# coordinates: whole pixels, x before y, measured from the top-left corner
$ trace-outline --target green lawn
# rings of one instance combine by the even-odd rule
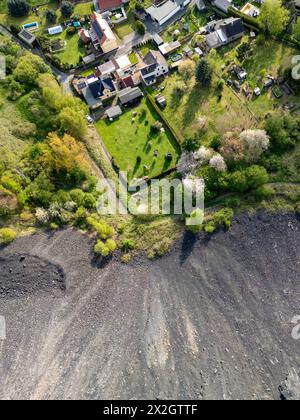
[[[127,35],[128,35],[134,31],[135,25],[135,20],[133,10],[129,7],[131,6],[125,6],[125,10],[127,14],[127,20],[119,24],[115,25],[114,31],[120,39],[122,39]]]
[[[32,22],[38,22],[40,30],[53,25],[50,25],[46,22],[45,15],[46,10],[49,9],[56,11],[57,17],[57,23],[62,23],[65,19],[61,15],[59,8],[59,4],[55,1],[51,0],[48,4],[39,7],[38,14],[32,13],[26,16],[20,18],[16,18],[12,17],[7,14],[7,6],[2,4],[3,0],[0,0],[0,23],[8,26],[13,25],[20,26]],[[80,3],[75,5],[73,14],[76,15],[83,16],[91,14],[93,10],[93,2],[89,1],[89,2]],[[33,0],[29,1],[32,5],[43,3],[39,0]]]
[[[209,16],[213,14],[212,10],[203,13],[199,12],[195,6],[190,8],[188,12],[177,22],[172,25],[163,33],[162,37],[165,42],[169,42],[173,41],[173,34],[175,30],[179,30],[180,34],[179,38],[187,35],[189,31],[190,33],[194,33],[207,24]],[[189,28],[188,32],[182,26],[188,22]]]
[[[63,39],[66,43],[66,47],[64,51],[55,54],[55,56],[59,58],[62,63],[67,63],[75,67],[79,62],[80,56],[85,56],[86,52],[85,48],[79,45],[80,39],[77,32],[72,35],[68,35],[66,29],[62,34],[51,36],[51,39]]]
[[[203,143],[207,143],[217,134],[221,134],[238,126],[248,128],[253,126],[254,122],[252,116],[229,88],[225,85],[221,101],[218,99],[217,78],[215,78],[211,88],[203,88],[196,85],[194,79],[186,88],[184,93],[181,97],[174,88],[178,82],[182,82],[180,75],[175,73],[167,78],[161,83],[166,87],[162,93],[166,97],[167,105],[163,112],[175,130],[184,138],[196,136],[202,139]],[[199,118],[203,117],[207,118],[207,130],[205,134],[199,125]],[[153,98],[158,92],[152,91]]]
[[[167,130],[163,133],[153,134],[150,131],[151,125],[157,121],[158,117],[154,111],[147,106],[145,98],[138,107],[125,110],[123,114],[115,121],[101,120],[95,124],[97,130],[104,142],[107,149],[120,169],[128,172],[129,179],[146,176],[153,177],[157,176],[170,169],[175,167],[177,160],[179,151],[173,138]],[[165,159],[166,154],[170,152],[173,154],[173,160],[170,162]],[[136,163],[139,155],[141,159],[141,164]],[[154,151],[158,151],[157,159],[154,156]],[[147,165],[148,170],[144,171],[144,165]],[[137,116],[133,117],[133,112],[137,112]]]

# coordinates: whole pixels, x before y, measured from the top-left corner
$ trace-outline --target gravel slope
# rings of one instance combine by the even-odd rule
[[[244,216],[237,220],[231,232],[221,232],[206,240],[195,240],[188,235],[181,240],[170,254],[154,262],[141,259],[126,266],[115,260],[104,266],[92,259],[90,240],[75,230],[61,231],[51,235],[39,234],[18,240],[0,253],[0,315],[5,317],[7,339],[0,342],[0,398],[35,399],[158,398],[243,399],[250,398],[279,399],[278,387],[292,369],[299,370],[300,342],[292,339],[292,318],[300,313],[300,221],[291,215],[269,216],[261,214],[252,217]],[[7,294],[7,278],[10,269],[15,273],[18,266],[20,273],[14,292]],[[20,255],[27,258],[25,277],[20,264]],[[3,266],[8,268],[4,275]]]

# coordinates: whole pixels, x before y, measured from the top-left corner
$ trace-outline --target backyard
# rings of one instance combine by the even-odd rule
[[[225,86],[220,100],[217,84],[217,79],[216,77],[211,88],[204,88],[197,85],[193,78],[181,93],[176,90],[178,84],[182,85],[182,79],[179,73],[175,73],[165,79],[162,85],[165,87],[162,93],[167,101],[167,105],[163,112],[175,130],[184,138],[196,136],[200,136],[203,143],[209,143],[216,134],[229,131],[238,126],[248,128],[254,125],[255,121],[247,109],[229,87]],[[202,122],[204,117],[206,121],[206,128],[203,130]],[[157,94],[156,90],[150,89],[153,97]]]
[[[21,26],[27,23],[37,22],[39,26],[38,31],[34,34],[45,34],[45,29],[51,26],[62,23],[66,19],[61,16],[58,3],[54,1],[50,1],[47,5],[40,6],[37,13],[30,12],[30,15],[20,18],[14,18],[7,15],[6,5],[5,7],[0,6],[0,22],[7,26],[14,25]],[[66,30],[61,34],[49,37],[52,40],[60,39],[66,43],[66,48],[62,51],[55,54],[63,64],[70,64],[72,67],[79,63],[80,56],[86,55],[86,51],[84,47],[79,45],[79,38],[77,32],[71,36],[67,34]],[[93,2],[89,1],[90,2],[85,2],[74,5],[74,9],[73,16],[83,17],[92,13],[93,9]],[[55,23],[50,24],[46,22],[45,14],[47,9],[50,9],[56,12],[57,18]],[[41,0],[30,0],[32,5],[40,4]]]
[[[104,143],[109,153],[121,170],[128,171],[128,178],[139,178],[144,176],[153,177],[157,176],[175,167],[179,154],[179,148],[172,136],[167,130],[153,130],[153,126],[160,119],[153,109],[149,106],[144,98],[138,107],[125,110],[121,116],[115,121],[101,120],[96,123],[96,128]],[[165,158],[169,152],[172,156],[171,162]]]

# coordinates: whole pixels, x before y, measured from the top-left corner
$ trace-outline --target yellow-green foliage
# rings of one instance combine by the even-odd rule
[[[14,241],[17,235],[15,231],[13,229],[9,228],[3,228],[1,229],[0,230],[0,244],[6,245]]]
[[[102,221],[98,221],[96,220],[92,217],[87,217],[87,219],[86,220],[88,225],[90,226],[99,234],[100,238],[105,240],[114,235],[115,232],[112,226],[108,225],[106,222]]]

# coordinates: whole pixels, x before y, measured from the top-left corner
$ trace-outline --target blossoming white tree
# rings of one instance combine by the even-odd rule
[[[240,138],[244,145],[245,149],[245,157],[248,162],[254,162],[258,161],[261,155],[269,148],[270,140],[265,130],[256,129],[258,130],[246,130],[241,133]]]
[[[223,157],[219,154],[212,157],[209,162],[210,167],[214,169],[218,172],[226,172],[227,168],[227,166]]]

